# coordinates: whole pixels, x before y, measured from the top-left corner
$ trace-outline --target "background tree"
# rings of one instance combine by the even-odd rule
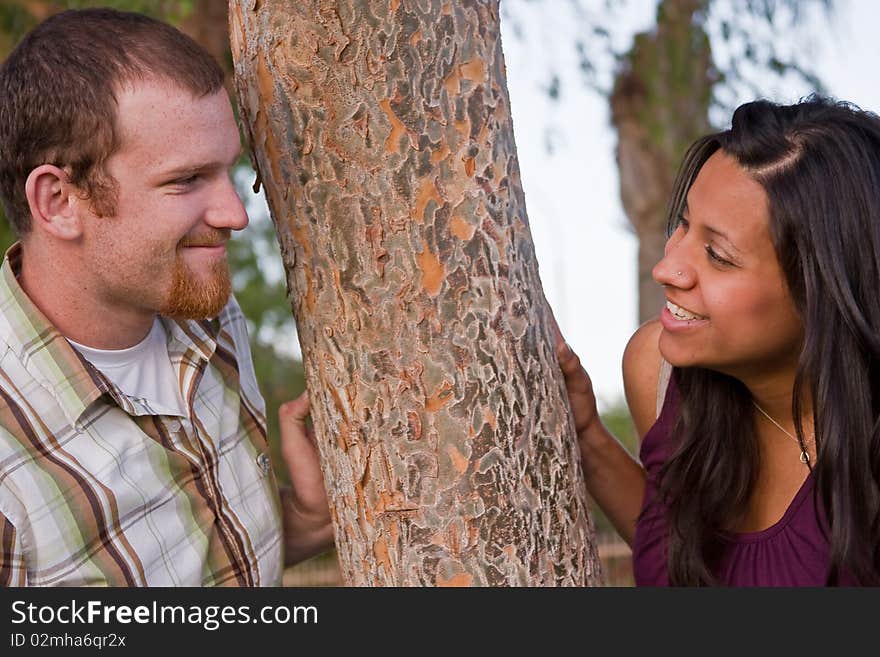
[[[769,72],[780,78],[796,78],[812,91],[824,91],[820,80],[802,62],[806,20],[832,8],[832,0],[659,0],[653,26],[642,32],[620,39],[620,23],[615,17],[627,0],[571,0],[581,37],[574,41],[585,83],[608,99],[611,121],[617,135],[616,149],[622,206],[638,238],[639,323],[656,316],[665,302],[663,291],[652,279],[651,268],[662,258],[665,241],[665,214],[674,176],[688,144],[712,129],[721,129],[729,119],[735,99],[744,95],[758,98],[767,94],[755,80]],[[506,0],[504,17],[515,23],[515,33],[526,36],[532,26],[517,21],[524,0]],[[544,90],[556,99],[562,93],[559,73],[553,70]],[[614,43],[627,43],[623,50]]]

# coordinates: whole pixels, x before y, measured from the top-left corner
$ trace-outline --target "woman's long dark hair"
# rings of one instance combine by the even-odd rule
[[[668,231],[675,230],[687,193],[704,163],[719,148],[734,158],[765,190],[769,203],[771,236],[791,294],[803,322],[805,335],[794,386],[792,411],[801,445],[804,439],[800,422],[802,393],[808,391],[812,398],[817,456],[813,471],[817,501],[826,514],[830,552],[829,584],[837,584],[842,573],[862,585],[880,584],[880,117],[849,104],[813,95],[795,105],[781,106],[763,100],[742,105],[734,112],[731,129],[699,139],[687,152],[677,178],[669,210]],[[660,496],[668,506],[670,583],[684,585],[714,584],[724,532],[744,512],[757,476],[759,457],[751,395],[742,383],[729,376],[701,368],[676,368],[673,373],[681,395],[680,413],[674,431],[676,449],[660,474]]]

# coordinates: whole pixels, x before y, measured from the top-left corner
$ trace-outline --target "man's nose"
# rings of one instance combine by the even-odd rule
[[[231,179],[225,178],[216,191],[211,206],[206,214],[206,223],[217,228],[227,228],[233,230],[242,230],[247,226],[249,221],[246,210],[235,186]]]

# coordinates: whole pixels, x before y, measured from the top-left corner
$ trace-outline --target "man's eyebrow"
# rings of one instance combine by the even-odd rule
[[[193,162],[180,165],[168,170],[164,170],[160,173],[160,177],[169,179],[194,173],[219,170],[228,168],[235,165],[242,156],[244,152],[243,148],[240,148],[235,157],[231,162],[218,161],[200,162]]]

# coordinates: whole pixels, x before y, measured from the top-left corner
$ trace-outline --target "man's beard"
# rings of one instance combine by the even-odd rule
[[[218,259],[214,264],[209,275],[204,279],[196,275],[178,255],[175,262],[172,278],[171,292],[164,306],[159,312],[164,316],[177,319],[202,319],[216,317],[229,301],[231,290],[231,283],[228,265],[225,258]]]

